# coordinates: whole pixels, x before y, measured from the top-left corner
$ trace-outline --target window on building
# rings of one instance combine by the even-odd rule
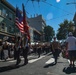
[[[12,28],[10,25],[8,29],[9,29],[9,32],[11,32]]]
[[[3,7],[1,14],[3,17],[6,17],[6,11]]]
[[[44,30],[44,26],[42,26],[42,30]]]
[[[14,30],[15,29],[11,26],[9,26],[8,29],[9,32],[13,32]]]
[[[1,27],[4,31],[5,27],[5,23],[2,23],[1,26]]]
[[[43,25],[45,25],[43,21],[42,24]]]
[[[12,20],[13,18],[13,14],[9,12],[9,20]]]
[[[1,9],[0,11],[0,16],[1,14]]]

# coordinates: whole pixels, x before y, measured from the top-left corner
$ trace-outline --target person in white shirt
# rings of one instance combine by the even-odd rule
[[[76,56],[76,39],[73,35],[72,32],[69,32],[68,36],[66,40],[66,55],[68,53],[70,61],[70,65],[68,66],[72,67],[73,66],[74,67],[75,66],[74,63]]]

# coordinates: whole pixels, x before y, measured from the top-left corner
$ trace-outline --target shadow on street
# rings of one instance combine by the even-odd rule
[[[49,54],[47,55],[49,56],[53,54],[51,53]]]
[[[14,64],[6,66],[4,66],[0,67],[0,73],[3,72],[11,70],[16,69],[22,66],[25,66],[23,65],[17,65],[17,66]]]
[[[64,67],[63,72],[65,72],[67,74],[76,73],[76,67],[71,67],[73,68],[69,67]]]

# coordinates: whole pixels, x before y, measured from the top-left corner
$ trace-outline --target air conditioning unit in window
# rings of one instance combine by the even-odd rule
[[[1,14],[1,9],[0,11],[0,16]]]
[[[6,30],[1,28],[1,31],[6,32],[4,31]]]
[[[1,28],[1,31],[6,32],[7,32],[7,27],[3,28],[5,29]]]
[[[1,30],[1,25],[0,27],[0,32]]]
[[[6,14],[2,13],[0,14],[4,17],[6,17]]]
[[[5,27],[5,32],[7,32],[7,27]]]

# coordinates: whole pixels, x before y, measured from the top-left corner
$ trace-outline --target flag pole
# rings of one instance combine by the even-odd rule
[[[26,19],[26,15],[24,7],[24,4],[22,2],[23,14],[23,21],[24,29],[24,33],[23,38],[24,36],[23,42],[24,47],[26,43],[26,34],[25,29]]]
[[[27,38],[29,43],[30,38],[29,32],[29,28],[26,17],[26,13],[25,8],[23,3],[22,2],[23,14],[23,18],[24,30],[25,33],[24,34],[25,42]]]

